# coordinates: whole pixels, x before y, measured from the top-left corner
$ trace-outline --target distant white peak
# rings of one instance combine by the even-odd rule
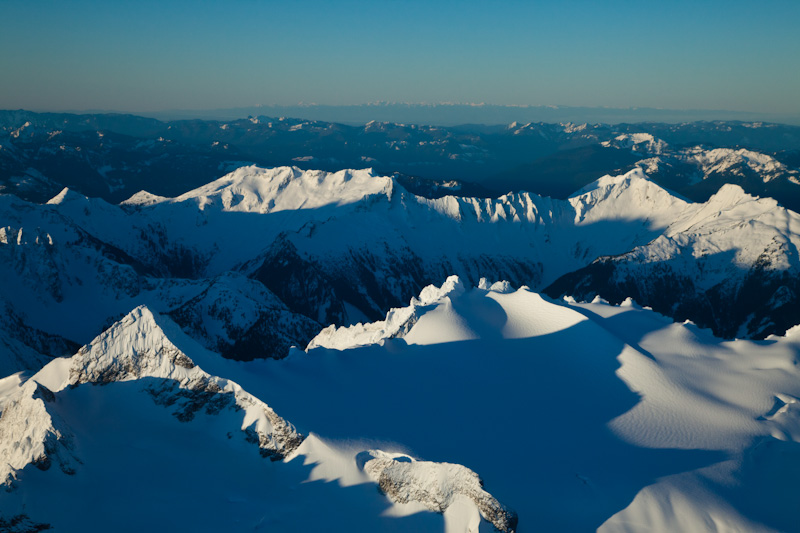
[[[642,169],[643,172],[648,175],[652,175],[658,173],[661,165],[664,163],[661,158],[657,156],[649,158],[640,160],[637,164],[638,168]]]
[[[664,189],[650,180],[638,166],[622,176],[604,176],[573,194],[568,200],[575,210],[575,223],[587,223],[597,219],[618,219],[641,218],[649,219],[653,223],[666,227],[677,214],[687,206],[688,202]]]
[[[23,125],[18,128],[11,131],[10,136],[13,138],[19,138],[19,137],[26,129],[31,127],[32,126],[30,122],[26,121]]]
[[[359,468],[378,484],[382,492],[392,501],[398,503],[418,502],[434,512],[443,513],[461,497],[468,499],[477,507],[481,517],[493,525],[497,531],[512,532],[516,530],[518,518],[515,512],[508,509],[490,494],[484,490],[482,481],[475,472],[464,466],[456,464],[418,461],[405,454],[390,453],[379,450],[368,450],[358,454],[356,460]]]
[[[331,325],[324,329],[315,337],[311,340],[307,347],[307,351],[317,348],[324,348],[340,350],[380,343],[386,339],[395,338],[401,338],[407,334],[427,308],[440,302],[446,297],[463,293],[466,289],[458,276],[449,276],[441,287],[430,285],[422,289],[419,298],[412,298],[409,306],[400,308],[393,308],[387,314],[385,320],[371,323],[339,327]]]
[[[47,205],[59,205],[64,204],[68,202],[88,202],[88,198],[85,196],[72,190],[67,187],[65,187],[55,196],[46,202]]]
[[[514,121],[507,126],[507,130],[518,130],[515,132],[519,133],[531,128],[532,124],[533,123],[529,122],[522,124],[516,121]]]
[[[144,190],[141,190],[133,195],[129,198],[121,202],[120,205],[139,206],[144,207],[164,202],[170,199],[165,197],[153,194]]]
[[[513,135],[518,135],[523,134],[531,130],[531,123],[526,123],[521,125],[516,121],[512,123],[506,128],[510,131],[513,130]]]
[[[564,129],[564,133],[575,133],[583,131],[588,128],[588,124],[584,123],[580,124],[575,124],[570,122],[568,123],[563,123],[561,124]]]
[[[328,205],[342,205],[355,203],[374,196],[391,197],[394,185],[392,178],[375,175],[372,169],[353,170],[349,169],[332,173],[318,170],[302,170],[296,167],[261,168],[254,166],[240,168],[217,180],[174,199],[175,202],[195,200],[202,210],[211,205],[226,211],[253,212],[261,213],[293,210],[314,209]]]
[[[784,165],[769,155],[745,149],[718,148],[710,150],[705,150],[701,147],[694,147],[687,152],[702,168],[705,173],[735,171],[736,166],[744,165],[761,175],[767,183],[782,173],[797,174],[791,171]]]
[[[364,129],[365,132],[374,132],[374,131],[378,132],[385,131],[389,129],[390,123],[386,122],[380,122],[373,120],[365,124]]]
[[[635,151],[644,152],[651,154],[661,154],[668,148],[668,144],[664,141],[655,137],[651,134],[647,133],[633,133],[631,134],[622,134],[609,141],[603,141],[601,144],[606,147],[629,148]]]

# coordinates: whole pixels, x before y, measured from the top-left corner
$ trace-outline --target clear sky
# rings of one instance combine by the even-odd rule
[[[176,1],[0,0],[0,107],[45,110],[99,109],[138,112],[171,109],[211,109],[266,104],[355,104],[378,101],[421,102],[479,102],[509,104],[716,109],[800,114],[800,0],[590,1],[370,1]]]

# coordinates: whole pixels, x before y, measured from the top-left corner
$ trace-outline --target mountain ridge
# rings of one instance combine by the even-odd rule
[[[149,401],[158,409],[166,409],[175,420],[167,424],[170,432],[187,433],[210,440],[230,443],[225,452],[236,453],[237,441],[256,448],[259,456],[277,462],[287,474],[297,470],[297,462],[304,458],[339,479],[379,485],[390,502],[416,510],[427,509],[443,515],[446,524],[452,520],[465,520],[476,528],[482,517],[500,531],[515,531],[518,517],[483,489],[481,480],[471,469],[458,465],[417,460],[411,456],[374,449],[351,451],[330,448],[319,437],[302,435],[261,400],[241,388],[236,382],[204,372],[184,350],[211,362],[215,355],[206,353],[167,319],[140,305],[69,358],[55,359],[32,377],[0,386],[0,456],[3,466],[0,472],[9,497],[0,502],[0,514],[17,512],[19,503],[33,507],[37,518],[63,523],[64,517],[47,511],[44,493],[31,466],[42,470],[44,477],[60,483],[79,484],[85,476],[93,477],[92,465],[109,459],[84,455],[98,437],[92,426],[97,407],[81,414],[75,401],[88,393],[94,402],[114,404],[111,388],[131,402]],[[58,478],[48,470],[56,463],[67,478]],[[119,522],[119,517],[110,523],[126,531],[129,527]],[[157,463],[146,471],[151,475],[159,475]],[[373,513],[369,506],[361,505],[361,512]],[[150,449],[139,450],[147,457],[154,455]],[[110,505],[119,512],[124,501]],[[256,512],[266,503],[250,504]],[[425,530],[433,530],[436,521],[431,521]],[[302,504],[313,509],[313,499]],[[181,481],[166,483],[181,488]],[[231,426],[226,435],[214,436]],[[180,463],[179,449],[173,458]],[[233,427],[240,427],[238,439]],[[344,488],[338,498],[346,497]]]
[[[679,295],[699,283],[708,290],[711,273],[727,272],[728,288],[714,299],[727,314],[738,307],[739,290],[759,312],[752,318],[730,315],[734,327],[723,330],[706,316],[708,307],[693,305],[676,310],[670,302],[655,305],[661,312],[716,328],[717,334],[734,337],[747,322],[746,335],[758,338],[785,331],[800,319],[794,310],[792,274],[799,268],[793,254],[796,216],[769,199],[756,199],[735,185],[726,185],[706,203],[689,203],[653,182],[639,168],[617,177],[603,177],[563,201],[522,192],[493,199],[447,196],[431,199],[409,194],[394,177],[383,177],[368,169],[329,173],[289,167],[266,169],[245,166],[205,187],[178,197],[116,205],[63,190],[54,203],[38,205],[1,195],[3,274],[9,282],[0,291],[11,312],[26,319],[32,328],[82,345],[132,307],[143,304],[170,315],[208,347],[235,358],[283,357],[292,345],[304,346],[324,326],[377,320],[428,285],[454,274],[475,285],[483,278],[508,280],[513,287],[525,285],[553,294],[571,294],[591,301],[596,294],[618,302],[632,295],[641,305],[651,305],[656,288],[609,291],[603,277],[590,277],[589,288],[561,278],[584,268],[608,269],[610,258],[624,256],[646,265],[686,250],[691,261],[672,274],[656,266],[655,278],[671,284],[668,294]],[[737,241],[752,252],[736,253]],[[739,271],[754,268],[753,275],[742,277]],[[85,305],[88,293],[94,299],[91,308]]]

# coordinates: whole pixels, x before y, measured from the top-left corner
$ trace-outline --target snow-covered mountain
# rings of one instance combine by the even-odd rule
[[[85,115],[0,111],[0,189],[34,201],[45,201],[66,186],[89,197],[100,197],[116,203],[143,189],[162,196],[176,197],[242,165],[255,164],[268,167],[293,165],[330,171],[371,166],[380,174],[395,175],[407,190],[426,197],[442,196],[457,186],[462,196],[486,197],[522,190],[563,198],[605,174],[623,174],[647,158],[650,170],[659,167],[657,182],[697,201],[704,201],[726,182],[738,184],[751,194],[772,196],[791,209],[800,210],[800,193],[782,179],[764,185],[765,176],[776,175],[771,166],[739,164],[725,154],[743,154],[747,160],[771,158],[788,172],[800,170],[796,155],[800,142],[800,127],[758,122],[717,121],[713,122],[597,124],[560,120],[549,123],[512,118],[495,126],[474,124],[451,127],[428,125],[430,108],[423,124],[380,122],[368,118],[358,126],[288,117],[297,115],[259,116],[227,120],[174,120],[166,122],[131,115],[109,114]],[[655,150],[648,154],[636,139],[653,138]],[[695,183],[703,167],[713,179],[704,185]],[[710,163],[717,159],[731,160],[721,166]],[[633,150],[620,137],[640,146]],[[708,161],[704,168],[694,157]],[[525,109],[517,108],[511,112],[525,114]]]
[[[0,288],[8,337],[1,349],[7,372],[31,368],[87,342],[139,304],[169,315],[206,347],[232,358],[284,357],[291,345],[304,346],[322,327],[377,320],[428,285],[455,274],[471,285],[483,278],[508,280],[513,285],[592,298],[596,293],[615,301],[629,296],[681,320],[689,318],[729,337],[781,334],[800,319],[796,294],[796,215],[767,199],[753,199],[735,186],[727,186],[706,203],[690,203],[657,185],[638,169],[621,176],[601,178],[564,201],[521,192],[492,199],[449,196],[430,199],[410,194],[396,180],[365,169],[331,173],[287,167],[270,169],[243,167],[213,182],[173,199],[140,192],[118,206],[65,189],[45,205],[26,202],[11,195],[0,195],[0,272],[5,282]],[[624,264],[638,280],[635,288],[606,281],[608,266]],[[600,275],[575,277],[558,279],[584,268],[600,269]],[[41,356],[24,358],[38,363],[20,364],[19,358],[29,347]],[[714,317],[703,303],[697,297],[712,302]],[[680,259],[663,266],[669,253]]]
[[[391,178],[378,176],[369,171],[304,172],[294,168],[261,169],[247,166],[203,187],[171,200],[141,193],[118,207],[65,190],[44,205],[31,204],[9,195],[1,196],[0,253],[5,256],[0,268],[6,282],[0,289],[0,295],[32,327],[81,345],[133,307],[143,304],[172,316],[211,348],[242,358],[284,355],[289,344],[304,345],[319,328],[331,323],[342,324],[381,316],[390,307],[400,305],[427,284],[456,273],[473,283],[485,275],[538,287],[603,255],[622,253],[655,237],[669,223],[672,208],[684,204],[637,174],[607,179],[566,202],[528,194],[510,195],[495,200],[448,197],[430,200],[408,193]],[[612,229],[618,233],[615,239],[602,238]]]
[[[498,498],[518,511],[521,531],[798,531],[794,476],[800,467],[800,427],[797,329],[764,342],[723,342],[690,323],[679,324],[627,300],[619,307],[602,302],[551,301],[525,288],[514,291],[501,284],[471,289],[453,277],[440,288],[429,288],[407,308],[391,310],[384,322],[323,331],[310,345],[307,357],[291,356],[276,374],[263,372],[264,391],[296,378],[332,399],[330,410],[354,408],[363,396],[371,399],[359,418],[346,425],[328,423],[329,431],[342,435],[368,423],[380,438],[397,438],[425,456],[448,455],[479,472]],[[328,411],[315,412],[313,402],[286,402],[293,418],[323,424]],[[390,421],[376,414],[388,411],[396,414]]]
[[[800,194],[800,169],[791,167],[768,154],[744,148],[708,147],[698,145],[686,147],[672,147],[649,133],[621,134],[612,140],[602,142],[601,146],[630,150],[643,158],[635,164],[658,182],[692,196],[705,191],[713,192],[726,184],[736,184],[751,192],[769,195],[787,202],[792,208]]]
[[[156,521],[164,529],[229,530],[397,530],[442,531],[442,519],[428,511],[442,514],[449,531],[476,530],[482,519],[501,531],[514,531],[518,517],[485,491],[479,476],[465,466],[417,460],[406,453],[376,449],[374,443],[352,442],[345,446],[314,435],[303,435],[269,406],[233,381],[208,374],[195,361],[217,359],[180,331],[172,322],[140,306],[69,358],[56,359],[28,379],[16,374],[0,381],[0,479],[6,490],[0,502],[0,514],[6,521],[80,531],[136,531]],[[363,489],[362,485],[378,486],[384,495]]]
[[[323,330],[306,352],[294,349],[286,359],[234,362],[206,350],[166,317],[139,306],[69,358],[56,359],[30,378],[17,374],[0,381],[0,465],[6,491],[0,501],[0,518],[30,527],[88,531],[136,531],[155,522],[165,529],[244,530],[499,531],[797,531],[796,477],[800,464],[800,384],[797,329],[764,342],[723,342],[693,324],[679,324],[627,300],[620,306],[550,300],[530,290],[482,280],[476,289],[453,276],[440,287],[427,287],[409,306],[392,310],[381,322]]]
[[[724,337],[763,338],[771,334],[781,334],[800,322],[800,309],[798,305],[800,261],[797,250],[800,243],[800,215],[780,207],[773,199],[759,199],[748,195],[735,185],[726,185],[705,204],[691,204],[653,241],[621,255],[599,258],[590,265],[564,276],[546,290],[551,295],[569,294],[586,301],[597,295],[616,303],[630,297],[678,320],[690,319]]]
[[[800,435],[798,359],[800,216],[769,198],[754,198],[735,185],[726,185],[706,202],[693,203],[654,183],[641,169],[595,180],[563,200],[522,192],[488,199],[464,196],[419,197],[405,189],[398,178],[370,170],[314,171],[247,166],[174,198],[141,191],[118,205],[65,189],[43,205],[0,194],[0,368],[8,377],[0,381],[0,480],[8,490],[0,502],[0,529],[138,530],[156,521],[166,529],[428,531],[544,530],[797,531],[794,479],[800,467]],[[617,149],[667,150],[655,137],[639,136]],[[766,340],[721,341],[686,318],[723,336]]]

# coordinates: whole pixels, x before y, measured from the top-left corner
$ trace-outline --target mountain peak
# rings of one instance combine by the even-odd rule
[[[89,200],[85,196],[77,192],[72,190],[65,186],[58,194],[46,202],[46,204],[51,205],[59,205],[64,204],[68,202],[81,201],[86,202]]]
[[[773,203],[777,206],[777,202],[770,198],[766,199],[762,199],[758,196],[754,196],[746,192],[740,185],[734,184],[726,183],[713,195],[709,199],[706,204],[710,207],[722,209],[729,208],[742,203],[757,201],[764,201]]]
[[[666,142],[656,137],[649,133],[628,133],[619,135],[612,140],[600,142],[603,147],[613,147],[630,149],[635,152],[642,152],[650,154],[660,154],[667,150],[669,146]]]
[[[624,174],[616,176],[605,175],[576,192],[568,199],[576,211],[576,221],[585,222],[598,219],[627,219],[638,218],[645,220],[657,221],[658,225],[666,226],[680,210],[686,207],[687,202],[653,182],[638,166]]]
[[[177,198],[178,201],[195,200],[202,209],[214,204],[225,211],[254,212],[264,213],[291,210],[314,209],[330,205],[340,205],[356,203],[370,196],[381,195],[391,196],[394,185],[392,178],[375,175],[372,169],[347,169],[332,173],[318,170],[302,170],[296,167],[261,168],[256,166],[242,167],[207,185],[189,192]]]
[[[139,306],[84,347],[74,356],[70,371],[69,382],[73,385],[86,382],[103,383],[114,381],[124,381],[146,377],[165,378],[183,380],[193,377],[188,374],[195,366],[191,359],[175,346],[168,338],[158,323],[154,314],[145,306]]]
[[[75,473],[72,464],[72,433],[56,412],[49,407],[64,389],[89,384],[106,384],[115,382],[144,380],[142,390],[157,404],[169,408],[180,422],[190,422],[201,409],[208,415],[227,410],[242,417],[241,428],[247,439],[258,446],[261,456],[281,459],[296,449],[305,438],[261,400],[249,394],[234,382],[208,374],[194,364],[190,358],[170,341],[159,322],[163,320],[144,306],[138,306],[70,358],[55,359],[10,394],[0,405],[0,483],[12,484],[18,472],[30,464],[42,464],[45,470],[55,458],[66,473]],[[163,323],[172,334],[174,329]]]
[[[119,204],[124,205],[139,206],[143,207],[161,203],[168,200],[168,198],[162,196],[156,195],[144,190],[141,190]]]
[[[586,185],[572,194],[570,198],[582,196],[600,190],[607,190],[614,187],[623,187],[627,188],[641,183],[642,182],[653,183],[641,168],[637,167],[623,174],[613,176],[611,175],[605,175]]]

